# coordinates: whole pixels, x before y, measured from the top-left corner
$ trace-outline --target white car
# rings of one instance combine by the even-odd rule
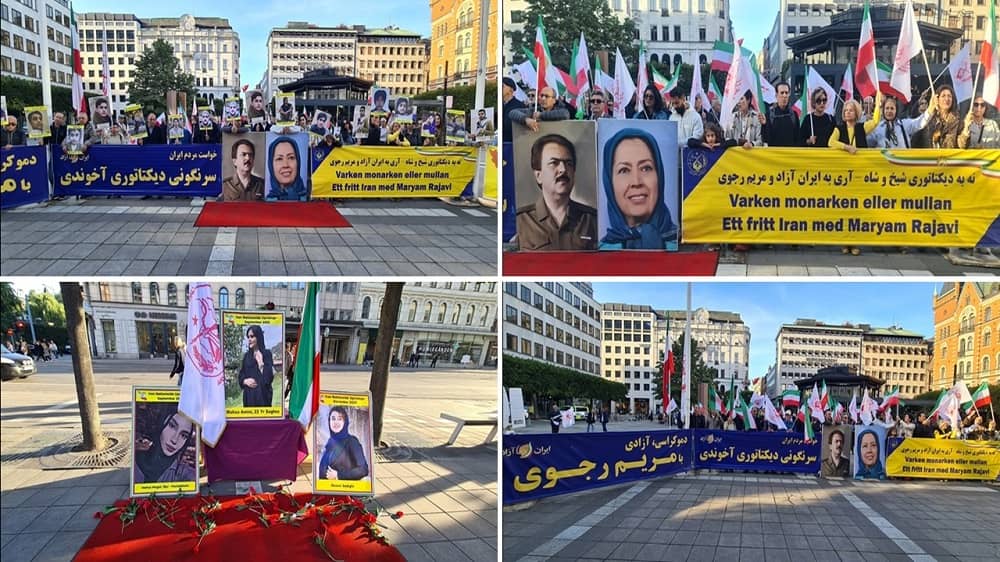
[[[2,349],[2,372],[0,372],[0,377],[3,380],[8,380],[16,378],[25,378],[36,373],[36,367],[32,358],[12,351],[4,345],[0,345]]]

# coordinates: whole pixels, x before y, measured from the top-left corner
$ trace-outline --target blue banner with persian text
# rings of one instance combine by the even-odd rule
[[[503,172],[502,183],[503,202],[502,205],[502,242],[508,242],[513,238],[516,233],[516,213],[515,190],[515,176],[513,156],[513,143],[509,142],[505,142],[502,146],[502,161],[501,165]]]
[[[503,435],[503,503],[507,504],[683,472],[691,469],[691,430],[666,430],[643,432],[605,432],[597,433]]]
[[[105,146],[99,145],[90,147],[84,155],[75,157],[63,154],[59,146],[53,145],[54,194],[60,196],[83,195],[119,195],[140,196],[151,195],[216,197],[221,193],[222,179],[222,145],[205,144],[201,145],[150,145],[146,146],[126,145]]]
[[[48,200],[49,196],[49,188],[48,184],[46,150],[45,146],[19,146],[8,149],[0,149],[0,208],[5,209]]]
[[[694,429],[693,434],[694,453],[693,458],[693,469],[722,469],[785,472],[818,473],[820,469],[821,448],[818,435],[815,442],[805,443],[803,434],[784,432],[744,432]]]

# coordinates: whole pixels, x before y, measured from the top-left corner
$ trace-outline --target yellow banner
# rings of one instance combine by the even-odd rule
[[[316,486],[316,491],[350,494],[370,494],[372,491],[372,485],[370,481],[362,480],[339,480],[317,479]]]
[[[193,481],[181,481],[179,482],[166,482],[138,483],[134,484],[133,488],[132,495],[153,494],[167,494],[174,493],[197,492],[197,487],[198,483]]]
[[[499,152],[497,146],[490,146],[487,150],[486,168],[485,172],[484,191],[484,197],[488,199],[498,200],[499,170]]]
[[[428,197],[459,196],[474,176],[476,163],[476,147],[390,147],[351,146],[333,149],[312,175],[312,198],[335,198]]]
[[[284,315],[280,312],[258,313],[253,313],[235,312],[227,310],[223,312],[224,324],[240,326],[261,325],[261,326],[268,325],[283,326],[284,322]]]
[[[169,390],[140,387],[134,387],[133,390],[135,403],[179,403],[180,389]]]
[[[250,419],[273,418],[281,418],[284,416],[283,407],[279,406],[264,407],[244,407],[242,406],[226,408],[226,417],[229,419]]]
[[[1000,474],[1000,441],[972,441],[907,438],[886,458],[886,469],[889,476],[920,478],[986,480],[995,480]]]
[[[747,243],[838,244],[964,247],[1000,244],[1000,151],[927,149],[897,150],[862,149],[853,155],[840,150],[779,148],[745,149],[731,148],[722,152],[685,149],[682,167],[685,194],[681,219],[684,243],[736,242]]]
[[[343,393],[338,393],[321,391],[320,396],[320,404],[331,406],[354,407],[367,408],[370,404],[370,396],[366,393],[361,394]]]

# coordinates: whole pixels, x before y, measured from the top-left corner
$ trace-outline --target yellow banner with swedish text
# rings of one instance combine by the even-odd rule
[[[418,147],[350,146],[333,149],[312,175],[312,198],[451,197],[460,195],[475,175],[477,156],[475,147]]]

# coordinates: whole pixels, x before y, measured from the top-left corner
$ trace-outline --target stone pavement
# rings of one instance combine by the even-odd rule
[[[714,560],[784,562],[793,560],[852,561],[912,560],[917,562],[992,561],[1000,560],[1000,536],[995,523],[1000,519],[1000,487],[995,484],[887,481],[883,482],[829,481],[805,476],[702,472],[648,480],[503,507],[503,560],[519,562],[589,560],[710,561]]]
[[[861,256],[843,255],[839,246],[796,246],[778,245],[774,246],[754,245],[749,252],[740,253],[727,251],[721,255],[717,271],[718,276],[809,276],[856,277],[876,276],[885,277],[941,276],[987,275],[992,276],[1000,274],[1000,259],[980,255],[982,265],[958,265],[950,262],[942,249],[932,248],[910,248],[903,254],[898,247],[863,247]]]
[[[494,208],[453,206],[436,199],[370,200],[337,200],[337,210],[353,225],[348,228],[197,228],[193,225],[204,203],[204,199],[154,199],[93,197],[85,200],[67,199],[0,212],[0,275],[53,276],[63,275],[140,276],[208,275],[217,276],[349,275],[354,276],[497,275],[497,214]]]

